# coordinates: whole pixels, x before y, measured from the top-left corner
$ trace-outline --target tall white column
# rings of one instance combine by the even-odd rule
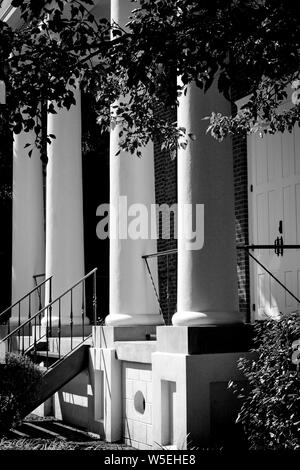
[[[205,133],[208,122],[202,119],[213,111],[230,114],[230,105],[214,86],[206,94],[194,85],[190,85],[186,95],[181,97],[178,112],[178,124],[197,136],[196,141],[190,141],[185,151],[182,147],[178,153],[178,204],[179,208],[178,227],[178,286],[177,311],[172,320],[174,325],[196,326],[206,324],[227,324],[240,322],[241,318],[238,312],[237,279],[234,202],[232,147],[230,138],[220,143]],[[192,250],[185,238],[185,224],[184,213],[181,209],[185,204],[191,204],[194,211],[196,204],[204,204],[204,244],[202,249]]]
[[[57,114],[48,114],[48,134],[53,134],[57,137],[48,147],[47,181],[46,190],[46,276],[53,275],[53,289],[52,296],[53,300],[78,281],[84,276],[84,253],[83,220],[82,164],[81,143],[81,103],[80,90],[75,91],[76,106],[71,106],[70,110],[62,109],[57,109]],[[73,324],[81,324],[82,304],[81,289],[77,288],[73,297]],[[70,303],[69,299],[62,303],[62,324],[70,324]],[[56,308],[54,314],[55,318],[58,313]]]
[[[126,200],[129,217],[128,222],[129,226],[134,218],[142,214],[139,210],[139,206],[132,206],[136,204],[143,205],[148,213],[150,222],[151,204],[155,204],[154,167],[154,155],[152,142],[142,152],[142,159],[122,151],[117,157],[120,127],[116,127],[110,134],[110,203],[116,215],[117,225],[120,224],[121,236],[110,237],[110,314],[106,318],[106,324],[115,326],[140,325],[156,325],[164,323],[159,312],[158,303],[142,255],[157,252],[157,240],[151,240],[150,225],[149,226],[148,236],[143,239],[131,239],[129,233],[127,238],[122,238],[128,227],[126,223],[126,208],[124,202]],[[123,27],[128,22],[128,18],[132,10],[138,6],[127,0],[111,0],[111,19]],[[154,281],[157,286],[157,262],[150,260]]]
[[[34,132],[23,132],[14,136],[13,151],[13,216],[12,239],[12,303],[18,300],[35,287],[33,275],[45,273],[45,246],[44,223],[43,188],[42,163],[40,159],[40,152],[34,147],[30,158],[28,152],[32,147],[24,148],[27,143],[34,144]],[[21,321],[28,319],[29,307],[28,300],[22,302],[20,311],[21,315]],[[31,300],[31,315],[35,314],[34,310],[38,308],[38,298],[34,295]],[[18,319],[19,313],[18,309],[13,309],[12,316],[12,322],[18,323]],[[43,278],[37,280],[41,282]]]

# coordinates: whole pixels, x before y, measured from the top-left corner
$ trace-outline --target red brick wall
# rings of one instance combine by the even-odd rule
[[[247,139],[245,135],[233,137],[233,155],[234,177],[235,210],[236,228],[236,241],[237,245],[244,245],[249,243],[248,232],[248,189],[247,166]],[[248,321],[250,317],[250,304],[249,281],[249,259],[244,250],[237,250],[237,261],[238,283],[239,307],[240,311],[244,314],[246,320]]]
[[[248,193],[247,170],[247,143],[246,136],[236,136],[232,138],[233,152],[234,189],[235,199],[236,235],[236,241],[237,245],[248,244]],[[168,152],[161,150],[159,142],[155,142],[154,147],[155,169],[155,185],[156,203],[161,204],[166,203],[170,205],[177,202],[177,160],[172,160]],[[170,255],[168,260],[164,257],[158,258],[159,280],[159,292],[164,318],[167,324],[170,324],[172,316],[176,310],[177,294],[176,290],[177,272],[177,255]],[[237,255],[238,288],[239,302],[239,309],[249,321],[250,309],[249,278],[249,260],[242,250],[238,250]],[[177,241],[173,239],[169,240],[164,240],[160,237],[157,247],[158,251],[163,251],[177,247]],[[156,111],[161,115],[173,121],[177,118],[175,113],[162,107]],[[151,260],[149,260],[149,265],[151,269]]]
[[[169,151],[162,151],[160,143],[154,140],[155,185],[156,205],[166,204],[171,205],[177,202],[177,158],[171,159]],[[177,294],[177,254],[166,256],[158,257],[159,283],[159,293],[162,311],[166,324],[171,324],[172,315],[176,312]],[[157,251],[164,251],[177,248],[177,242],[171,230],[171,239],[162,239],[163,234],[160,219],[159,230],[159,238],[157,244]],[[158,114],[171,122],[176,121],[176,112],[162,106],[156,110]],[[151,260],[149,260],[149,265],[151,269]]]

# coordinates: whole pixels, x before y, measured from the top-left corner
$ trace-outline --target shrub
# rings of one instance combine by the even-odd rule
[[[240,359],[238,366],[248,380],[247,386],[242,389],[238,389],[237,384],[230,384],[242,400],[242,405],[236,422],[242,422],[250,449],[300,449],[300,377],[298,359],[299,354],[297,342],[300,338],[300,317],[298,313],[294,313],[283,316],[278,321],[274,320],[256,323],[254,327],[255,333],[253,354],[252,359]]]
[[[7,353],[5,357],[5,362],[1,364],[0,375],[0,434],[3,434],[20,422],[30,410],[30,406],[34,408],[39,391],[42,379],[42,371],[28,357],[12,353]]]

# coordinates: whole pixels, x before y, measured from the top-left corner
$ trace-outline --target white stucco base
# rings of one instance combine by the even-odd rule
[[[234,412],[235,405],[235,398],[233,394],[230,401],[230,391],[226,392],[228,380],[242,381],[243,377],[236,366],[238,360],[244,354],[238,353],[191,355],[160,353],[153,353],[153,408],[155,412],[156,418],[153,422],[153,446],[174,446],[178,449],[183,449],[187,447],[187,440],[192,444],[198,444],[205,446],[211,445],[216,424],[221,413],[227,420],[221,424],[225,430],[230,421],[230,410],[224,408],[230,406]],[[213,395],[216,390],[221,405],[221,409],[217,409],[219,405]],[[224,400],[223,411],[222,413],[222,400]]]
[[[237,429],[234,423],[238,409],[237,399],[228,388],[228,381],[245,381],[237,367],[238,359],[250,353],[242,351],[233,351],[231,345],[237,341],[240,330],[233,330],[231,339],[222,343],[225,352],[220,352],[220,336],[230,331],[203,327],[194,330],[189,327],[158,327],[157,341],[142,339],[149,327],[137,328],[135,333],[132,328],[94,327],[93,345],[90,349],[89,367],[58,392],[53,398],[52,405],[55,416],[66,422],[98,434],[108,442],[122,441],[135,448],[142,450],[169,448],[185,449],[190,446],[207,447],[228,443],[228,436],[234,444]],[[215,345],[210,335],[216,338]]]

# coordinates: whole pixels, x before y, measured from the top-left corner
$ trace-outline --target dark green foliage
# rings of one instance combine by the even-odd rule
[[[215,139],[221,140],[228,135],[246,132],[273,133],[286,130],[291,131],[300,120],[300,83],[299,79],[300,49],[300,4],[294,0],[165,0],[140,0],[140,6],[133,0],[133,12],[125,29],[122,25],[110,24],[107,20],[94,18],[89,8],[94,0],[13,0],[12,5],[19,8],[27,26],[14,31],[0,21],[0,59],[6,72],[7,98],[10,128],[16,133],[35,129],[37,146],[41,137],[41,121],[40,102],[49,103],[47,113],[56,113],[57,108],[64,107],[68,109],[74,104],[74,87],[77,81],[81,81],[81,87],[96,98],[96,110],[101,133],[121,123],[120,148],[140,155],[139,147],[147,144],[150,139],[157,139],[173,154],[177,146],[186,147],[188,137],[184,129],[157,117],[154,111],[159,104],[176,109],[179,97],[192,82],[205,91],[216,81],[225,97],[230,98],[232,88],[241,89],[250,96],[244,108],[235,115],[225,117],[216,110],[209,117],[208,130]],[[287,100],[289,105],[284,110],[277,108]],[[183,87],[176,83],[176,75],[181,76]],[[288,96],[292,82],[294,91],[292,97]],[[46,140],[51,143],[52,137],[48,135]]]
[[[300,390],[299,353],[297,341],[300,337],[300,316],[296,313],[283,316],[278,322],[274,320],[262,322],[258,322],[255,326],[255,340],[254,359],[240,359],[239,368],[248,380],[248,387],[240,391],[237,384],[230,384],[242,400],[242,405],[237,421],[243,424],[248,441],[250,449],[272,449],[276,450],[285,449],[300,450]]]
[[[5,357],[5,362],[0,365],[0,434],[3,434],[19,423],[30,406],[34,406],[38,394],[42,379],[42,371],[28,357],[11,353],[7,353]]]

